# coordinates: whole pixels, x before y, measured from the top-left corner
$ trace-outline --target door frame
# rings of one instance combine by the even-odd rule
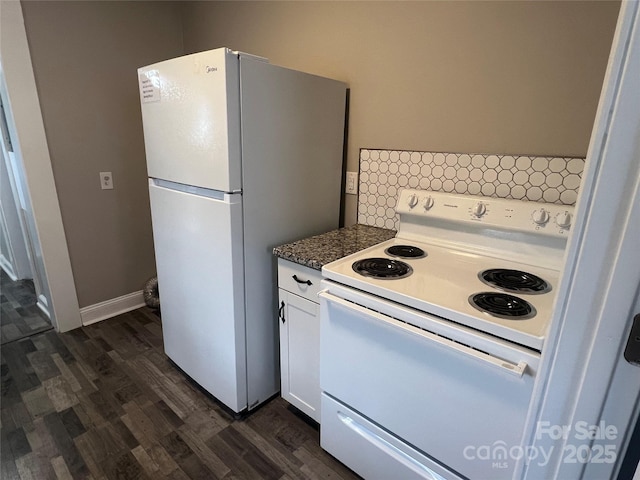
[[[12,161],[10,157],[14,155],[4,112],[2,89],[0,85],[0,129],[2,133],[0,137],[0,146],[2,158],[0,158],[0,167],[2,182],[0,189],[2,196],[0,203],[0,213],[4,234],[6,238],[9,258],[5,257],[5,252],[0,252],[0,262],[2,267],[12,280],[33,279],[37,296],[39,292],[39,286],[35,278],[33,257],[29,242],[24,216],[24,210],[17,188],[16,181],[12,166]]]
[[[524,441],[531,455],[551,452],[547,462],[519,459],[519,476],[526,479],[549,478],[616,478],[639,413],[640,370],[635,370],[622,382],[615,380],[625,362],[622,357],[629,332],[640,283],[640,256],[637,249],[637,240],[640,236],[640,46],[639,1],[629,1],[622,4],[587,156],[586,168],[577,205],[573,232],[567,249],[554,317],[543,354],[540,376],[544,380],[537,386],[530,410]],[[601,461],[572,455],[577,447],[588,453],[596,453],[596,446],[604,442],[611,445],[609,458],[600,457]],[[584,438],[584,426],[606,438],[594,441]],[[614,406],[611,399],[625,399]]]
[[[49,291],[48,308],[54,328],[61,333],[82,326],[74,279],[51,163],[25,29],[21,3],[17,1],[0,1],[0,73],[8,123],[17,160],[23,168],[38,241],[40,245],[47,286]]]

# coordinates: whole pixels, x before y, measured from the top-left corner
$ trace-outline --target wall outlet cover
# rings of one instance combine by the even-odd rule
[[[100,172],[99,175],[100,175],[100,179],[101,189],[112,189],[114,188],[113,183],[113,179],[112,172]]]

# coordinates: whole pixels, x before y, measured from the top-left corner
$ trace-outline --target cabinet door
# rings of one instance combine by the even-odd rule
[[[319,364],[319,305],[280,288],[279,293],[280,321],[281,393],[283,398],[320,423],[320,403]]]

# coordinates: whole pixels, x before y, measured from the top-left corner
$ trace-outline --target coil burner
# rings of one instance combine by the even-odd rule
[[[367,258],[353,263],[352,267],[354,271],[363,276],[381,279],[397,279],[409,276],[414,270],[407,264],[401,261],[385,258]]]
[[[526,301],[515,296],[503,293],[487,292],[483,292],[469,296],[469,303],[478,310],[489,314],[498,318],[516,320],[530,319],[536,315],[534,307]]]
[[[484,283],[504,291],[533,294],[540,294],[549,292],[552,288],[546,281],[539,277],[530,273],[518,270],[508,269],[491,269],[483,271],[478,274],[478,278]]]
[[[419,247],[407,245],[393,245],[385,250],[385,253],[389,255],[394,257],[415,259],[422,258],[426,257],[427,255],[425,251]]]

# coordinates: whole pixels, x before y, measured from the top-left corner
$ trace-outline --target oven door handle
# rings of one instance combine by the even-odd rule
[[[521,361],[515,364],[455,341],[401,321],[394,318],[366,308],[354,303],[335,296],[323,289],[318,295],[321,300],[338,304],[345,308],[353,310],[400,329],[410,334],[454,350],[466,356],[477,360],[501,371],[521,378],[527,369],[527,362]]]

